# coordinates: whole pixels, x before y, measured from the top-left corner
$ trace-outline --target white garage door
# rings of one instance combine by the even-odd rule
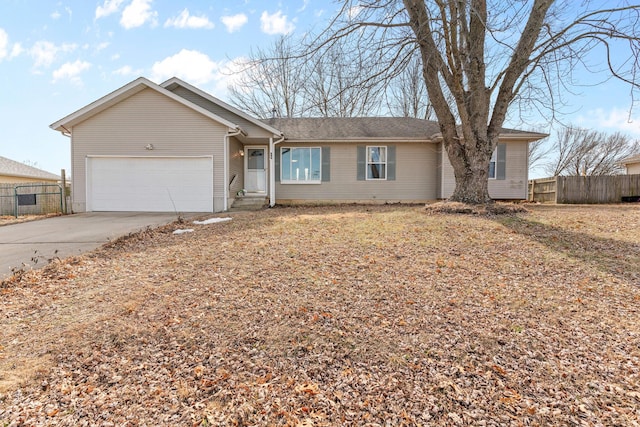
[[[213,164],[212,157],[155,157],[151,158],[137,157],[88,157],[87,162],[87,211],[133,211],[156,212],[213,212]]]

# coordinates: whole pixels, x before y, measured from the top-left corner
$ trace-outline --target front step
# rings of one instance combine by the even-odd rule
[[[245,196],[241,197],[237,197],[234,201],[231,207],[230,211],[255,211],[263,209],[267,202],[266,197],[262,196]]]

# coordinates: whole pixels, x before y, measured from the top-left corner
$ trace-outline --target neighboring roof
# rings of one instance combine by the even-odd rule
[[[439,126],[437,122],[413,118],[377,117],[358,117],[354,118],[274,118],[262,121],[282,131],[287,140],[351,140],[374,139],[395,139],[431,141],[434,135],[439,132]]]
[[[337,140],[345,141],[354,140],[378,140],[397,139],[417,141],[430,141],[434,142],[440,140],[441,136],[438,122],[408,117],[356,117],[354,118],[275,118],[262,120],[266,123],[282,131],[287,140],[293,141],[300,140],[332,141]],[[549,136],[545,134],[504,128],[501,134],[501,139],[536,140]]]
[[[237,125],[201,107],[200,107],[143,77],[137,79],[65,117],[49,126],[53,129],[65,133],[69,132],[73,126],[95,115],[133,95],[147,88],[151,89],[178,102],[207,117],[232,129],[241,129]]]
[[[175,86],[180,86],[204,98],[213,103],[234,114],[267,131],[276,135],[281,135],[280,131],[270,126],[263,121],[259,120],[252,116],[232,106],[204,91],[176,77],[173,77],[159,85],[171,91],[172,91]]]
[[[4,157],[0,156],[0,175],[3,176],[49,180],[60,180],[60,176],[54,174]]]
[[[626,158],[619,162],[620,164],[625,165],[637,163],[640,163],[640,154],[639,154],[637,155],[636,155]]]

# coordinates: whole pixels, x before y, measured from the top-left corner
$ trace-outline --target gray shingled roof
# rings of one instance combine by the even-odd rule
[[[359,117],[355,118],[275,118],[262,121],[283,132],[287,139],[346,140],[364,138],[393,138],[430,140],[434,134],[439,133],[439,125],[435,122],[412,118],[380,117]]]
[[[290,140],[352,140],[374,138],[384,139],[397,138],[405,140],[431,140],[441,132],[437,122],[414,118],[404,117],[353,117],[351,118],[276,118],[261,120],[265,123],[283,132],[284,136]],[[502,134],[535,134],[530,132],[512,129],[503,128]],[[546,136],[545,134],[536,134],[541,137]]]
[[[48,180],[59,180],[60,176],[54,174],[16,161],[0,156],[0,175],[24,178],[28,178]]]

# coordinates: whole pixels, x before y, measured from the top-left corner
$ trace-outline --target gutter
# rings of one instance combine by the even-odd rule
[[[272,136],[269,140],[269,150],[270,154],[269,161],[269,184],[270,189],[269,194],[269,207],[274,207],[276,203],[275,184],[275,145],[282,143],[285,139],[284,134],[279,134],[280,138],[275,142]]]

